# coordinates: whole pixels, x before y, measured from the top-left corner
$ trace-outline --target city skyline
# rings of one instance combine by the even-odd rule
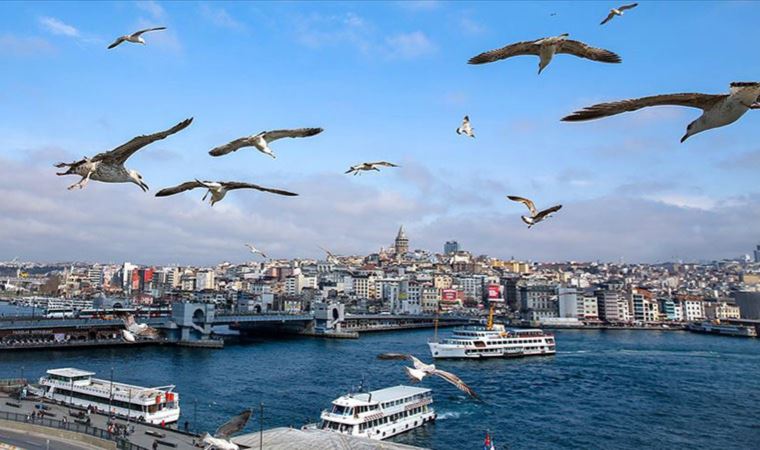
[[[10,64],[0,77],[7,90],[0,94],[0,190],[4,195],[0,228],[5,238],[0,258],[45,261],[144,261],[156,264],[203,264],[248,258],[243,242],[253,242],[276,258],[319,257],[319,244],[339,254],[368,254],[389,243],[401,223],[415,248],[437,251],[452,238],[474,254],[539,261],[631,261],[717,260],[748,254],[759,239],[760,194],[753,179],[759,163],[757,147],[748,142],[754,118],[677,143],[694,112],[664,107],[589,124],[562,124],[559,118],[589,103],[664,92],[726,92],[729,82],[753,79],[759,63],[740,56],[751,53],[751,42],[744,37],[760,7],[753,3],[641,4],[634,21],[620,20],[598,27],[609,3],[471,4],[432,2],[381,4],[262,4],[200,3],[187,9],[171,3],[143,2],[91,6],[47,3],[0,5],[0,53]],[[157,131],[193,115],[196,121],[181,134],[151,146],[128,162],[144,174],[151,193],[126,185],[92,184],[82,191],[65,191],[72,180],[55,177],[52,164],[113,148],[135,135]],[[538,77],[535,58],[519,58],[483,67],[467,66],[467,57],[508,43],[562,33],[621,54],[623,64],[589,68],[589,62],[561,56]],[[211,210],[195,192],[164,200],[152,197],[160,188],[193,177],[238,179],[286,188],[302,195],[291,200],[237,192]],[[207,150],[225,141],[269,128],[323,126],[323,135],[299,142],[278,142],[276,162],[250,150],[208,162]],[[531,195],[539,204],[564,204],[558,215],[528,231],[518,218],[524,211],[506,200],[506,194]],[[169,30],[151,35],[145,48],[125,44],[109,52],[105,48],[115,37],[142,26],[161,24]],[[389,159],[402,168],[350,178],[341,172],[361,160]],[[454,133],[464,114],[469,114],[478,138],[470,141]],[[717,36],[701,32],[715,20],[736,24]],[[135,82],[114,84],[123,70]],[[501,25],[505,16],[511,19],[508,32]]]

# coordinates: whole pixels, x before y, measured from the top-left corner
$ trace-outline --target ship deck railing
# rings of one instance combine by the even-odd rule
[[[71,422],[46,418],[35,418],[30,415],[0,411],[0,420],[4,420],[58,429],[92,436],[99,439],[116,442],[118,450],[149,450],[144,447],[136,445],[106,430],[79,423],[72,421]]]

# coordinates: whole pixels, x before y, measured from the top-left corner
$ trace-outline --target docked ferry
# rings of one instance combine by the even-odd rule
[[[381,440],[413,429],[435,420],[436,414],[431,406],[433,402],[431,389],[399,385],[398,386],[367,392],[350,394],[342,396],[332,402],[332,409],[321,412],[320,421],[316,428],[349,435]]]
[[[85,408],[92,407],[99,411],[106,412],[119,416],[128,417],[153,424],[171,423],[179,420],[180,411],[178,394],[173,391],[174,385],[162,387],[148,388],[105,380],[92,377],[95,373],[72,368],[49,369],[44,376],[40,378],[39,382],[44,392],[44,397],[66,404]]]
[[[438,341],[428,342],[431,353],[434,358],[479,358],[502,357],[516,357],[540,355],[551,355],[556,353],[555,339],[552,333],[546,333],[540,329],[507,329],[501,324],[493,324],[493,311],[492,311],[485,326],[472,326],[455,328],[451,337]]]

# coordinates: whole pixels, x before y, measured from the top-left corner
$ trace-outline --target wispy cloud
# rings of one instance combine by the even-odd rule
[[[39,18],[39,22],[45,30],[54,35],[61,35],[75,38],[80,36],[79,30],[73,26],[65,23],[58,18],[45,16]]]
[[[9,34],[0,35],[0,55],[23,56],[37,56],[43,54],[49,54],[55,52],[55,48],[50,42],[43,38],[35,37],[17,36]]]
[[[372,30],[368,23],[359,15],[350,12],[345,14],[333,15],[326,15],[314,13],[307,16],[299,17],[296,21],[297,30],[296,38],[301,44],[315,48],[337,45],[348,45],[353,46],[363,52],[369,51]]]
[[[138,8],[146,12],[155,20],[159,20],[164,19],[166,15],[165,11],[161,5],[157,2],[152,0],[146,0],[144,1],[138,1],[136,4]]]
[[[212,6],[206,3],[202,3],[200,6],[200,13],[206,20],[219,27],[235,30],[241,30],[245,29],[245,25],[236,19],[225,9]]]
[[[174,29],[169,28],[169,29],[157,32],[150,33],[142,36],[149,42],[149,45],[167,51],[177,53],[181,53],[183,48],[180,40]],[[138,20],[138,28],[148,28],[154,26],[156,24],[146,19],[142,18]]]
[[[415,11],[429,11],[437,9],[441,6],[441,2],[437,0],[405,0],[401,1],[397,1],[396,4],[404,9]]]
[[[488,31],[488,29],[485,25],[480,23],[469,17],[463,16],[459,20],[459,29],[466,34],[471,35],[479,35],[484,33]]]
[[[409,59],[418,57],[433,53],[436,49],[435,45],[431,41],[426,34],[420,31],[416,31],[409,33],[400,33],[387,37],[385,41],[388,54],[389,57],[394,58]]]
[[[760,149],[741,154],[736,157],[724,160],[718,163],[718,167],[729,170],[733,170],[756,171],[760,170]]]

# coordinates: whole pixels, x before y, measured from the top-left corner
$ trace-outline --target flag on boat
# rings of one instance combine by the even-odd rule
[[[483,450],[495,450],[492,440],[489,433],[487,431],[485,438]]]

